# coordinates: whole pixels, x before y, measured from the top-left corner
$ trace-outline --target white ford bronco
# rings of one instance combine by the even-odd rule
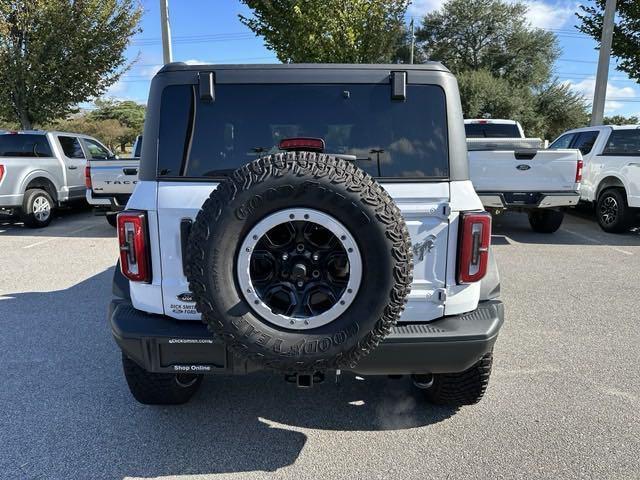
[[[503,321],[498,272],[490,252],[491,222],[469,180],[465,134],[457,84],[453,75],[437,62],[424,65],[166,65],[153,79],[148,104],[138,184],[125,210],[117,215],[121,266],[116,270],[109,319],[115,340],[121,349],[125,377],[135,399],[148,405],[185,403],[197,390],[205,374],[246,374],[262,370],[277,372],[300,387],[309,387],[329,373],[354,372],[360,375],[410,375],[431,402],[458,406],[479,402],[489,382],[493,347]]]

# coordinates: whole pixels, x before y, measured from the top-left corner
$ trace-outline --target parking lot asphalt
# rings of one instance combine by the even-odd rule
[[[0,218],[0,358],[4,373],[0,388],[0,479],[236,478],[348,478],[357,479],[452,478],[578,478],[619,479],[640,478],[640,328],[640,233],[606,234],[586,215],[568,215],[561,230],[552,236],[530,232],[525,215],[506,215],[495,219],[493,242],[502,278],[502,297],[506,306],[506,321],[495,349],[494,369],[488,392],[480,404],[456,411],[426,405],[407,379],[344,376],[337,385],[332,378],[309,390],[298,390],[277,375],[261,374],[243,377],[209,377],[191,403],[176,408],[141,406],[131,398],[121,372],[119,351],[112,340],[106,318],[112,271],[117,254],[114,228],[88,211],[65,212],[47,229],[29,230]]]

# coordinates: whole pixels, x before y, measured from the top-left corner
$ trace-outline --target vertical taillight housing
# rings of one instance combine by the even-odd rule
[[[0,182],[3,179],[5,171],[4,165],[1,165],[0,163]]]
[[[575,183],[579,183],[582,181],[583,171],[583,164],[584,166],[583,160],[578,160],[577,163],[575,179]]]
[[[131,281],[149,283],[151,280],[151,270],[146,212],[130,210],[126,210],[118,214],[117,219],[119,247],[120,249],[120,264],[123,275]]]
[[[85,168],[85,185],[87,189],[92,189],[91,171],[91,167],[88,163]]]
[[[461,214],[460,219],[459,253],[458,258],[457,280],[459,284],[466,284],[476,282],[480,280],[485,276],[487,271],[489,250],[491,238],[491,215],[486,212],[468,212]]]

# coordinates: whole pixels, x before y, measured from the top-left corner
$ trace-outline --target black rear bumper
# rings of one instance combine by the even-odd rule
[[[464,371],[478,361],[483,355],[492,350],[504,318],[503,305],[499,300],[481,302],[475,311],[420,324],[400,324],[394,327],[391,332],[377,348],[359,362],[353,372],[370,375],[379,374],[443,373]],[[233,354],[199,322],[179,321],[164,316],[148,314],[135,309],[128,300],[113,300],[110,305],[109,315],[113,336],[124,353],[145,369],[152,372],[176,372],[185,371],[210,374],[243,374],[258,370],[258,366]]]

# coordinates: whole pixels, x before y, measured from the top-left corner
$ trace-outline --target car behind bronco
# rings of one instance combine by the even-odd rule
[[[300,386],[311,386],[329,372],[350,371],[366,375],[410,375],[431,402],[461,406],[479,401],[488,385],[493,347],[503,320],[498,273],[490,252],[491,222],[469,180],[465,133],[456,78],[437,62],[423,65],[166,65],[154,78],[150,92],[138,184],[124,212],[118,215],[120,258],[109,315],[113,334],[122,351],[124,374],[134,398],[145,404],[184,403],[196,392],[205,374],[244,374],[260,370],[277,371]]]

